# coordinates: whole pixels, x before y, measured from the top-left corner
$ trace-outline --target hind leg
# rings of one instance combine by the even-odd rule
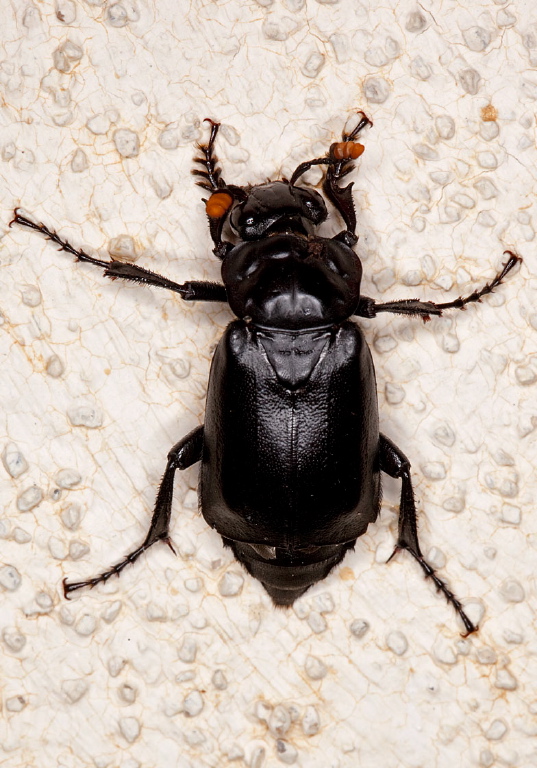
[[[459,601],[423,556],[419,545],[417,527],[417,517],[410,472],[410,463],[404,454],[385,436],[380,435],[380,469],[394,478],[400,478],[402,482],[399,521],[398,540],[392,557],[401,549],[408,551],[420,565],[426,577],[431,579],[439,592],[443,593],[447,600],[454,608],[462,620],[466,630],[465,636],[470,635],[478,629],[468,617]]]
[[[164,541],[174,551],[169,534],[174,478],[177,469],[183,470],[200,460],[203,446],[203,426],[199,426],[174,446],[168,455],[168,462],[159,489],[149,530],[145,540],[141,546],[130,552],[118,563],[96,577],[80,582],[68,582],[65,578],[63,582],[64,595],[67,600],[70,593],[87,586],[92,588],[101,582],[105,582],[113,575],[119,576],[122,570],[128,565],[135,562],[145,551],[158,541]]]

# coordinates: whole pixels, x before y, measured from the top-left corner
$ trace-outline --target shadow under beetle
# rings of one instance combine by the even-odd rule
[[[202,461],[199,495],[202,514],[251,575],[260,581],[276,605],[289,606],[313,584],[325,578],[379,514],[381,496],[380,471],[402,481],[397,544],[394,551],[407,550],[459,614],[468,635],[477,629],[456,597],[425,560],[420,550],[409,461],[399,448],[379,432],[375,374],[371,354],[360,329],[350,316],[373,318],[380,312],[421,316],[425,321],[449,308],[463,309],[497,287],[521,258],[507,250],[508,261],[490,283],[466,297],[440,304],[412,299],[381,303],[360,295],[362,264],[352,248],[357,241],[352,185],[339,185],[365,148],[354,140],[371,121],[360,111],[357,126],[330,147],[328,155],[299,164],[291,178],[245,187],[225,184],[213,150],[219,124],[210,120],[210,139],[194,160],[204,168],[192,171],[211,194],[205,203],[215,255],[222,260],[223,285],[196,281],[179,284],[133,264],[96,259],[70,245],[43,224],[36,224],[16,210],[13,222],[34,229],[82,261],[104,268],[104,275],[170,289],[188,301],[228,302],[238,319],[230,323],[216,349],[209,378],[205,422],[171,448],[145,542],[100,576],[74,583],[63,580],[65,598],[77,589],[107,581],[159,540],[172,547],[169,531],[175,472]],[[327,166],[322,190],[344,220],[345,228],[333,238],[319,237],[314,229],[328,217],[325,201],[316,190],[296,185],[302,175],[314,165]],[[235,243],[223,238],[225,226],[230,233]]]

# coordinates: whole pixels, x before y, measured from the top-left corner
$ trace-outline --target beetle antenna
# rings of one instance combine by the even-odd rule
[[[216,122],[209,118],[205,118],[204,122],[209,122],[211,125],[211,132],[208,144],[198,144],[197,147],[199,151],[203,153],[203,157],[194,157],[194,162],[199,163],[204,167],[204,171],[197,168],[192,170],[192,174],[203,178],[205,180],[196,182],[197,185],[210,191],[215,191],[226,186],[225,182],[221,177],[221,170],[217,165],[218,159],[214,151],[214,144],[221,124]]]
[[[372,126],[373,122],[367,117],[363,111],[356,113],[361,116],[359,122],[350,133],[343,131],[342,136],[342,141],[331,145],[328,156],[311,160],[300,164],[294,172],[289,183],[293,186],[298,179],[312,167],[316,165],[337,165],[334,181],[341,178],[353,169],[352,164],[348,164],[349,160],[356,159],[363,150],[357,148],[362,146],[358,144],[352,146],[354,141],[363,128],[367,126]]]

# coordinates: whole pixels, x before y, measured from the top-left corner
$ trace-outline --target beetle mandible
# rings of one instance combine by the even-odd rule
[[[365,147],[355,140],[371,120],[361,111],[355,128],[329,147],[327,155],[300,164],[290,178],[249,186],[225,184],[213,149],[220,124],[208,119],[211,128],[209,142],[199,145],[198,185],[212,193],[205,202],[214,254],[222,261],[222,284],[194,281],[179,284],[141,267],[118,261],[103,261],[74,248],[44,224],[37,224],[16,209],[13,222],[38,231],[81,261],[104,268],[104,275],[173,290],[187,301],[228,302],[237,319],[229,324],[214,353],[208,387],[205,422],[171,448],[146,540],[103,574],[81,582],[63,582],[65,598],[80,588],[108,581],[159,540],[173,548],[169,532],[175,472],[201,461],[199,498],[202,514],[250,574],[260,581],[276,605],[288,606],[335,567],[379,514],[381,494],[380,471],[402,481],[396,552],[403,549],[409,552],[460,616],[468,635],[477,629],[453,593],[424,558],[418,541],[416,511],[408,458],[379,429],[375,374],[371,355],[360,328],[350,317],[373,318],[384,312],[429,318],[451,308],[462,309],[493,291],[521,258],[507,250],[508,260],[491,282],[467,296],[441,304],[413,299],[381,303],[359,294],[363,266],[353,249],[357,239],[352,183],[340,185]],[[320,237],[315,230],[329,216],[323,196],[312,188],[296,185],[303,174],[315,165],[326,166],[322,190],[341,217],[346,227],[332,238]]]

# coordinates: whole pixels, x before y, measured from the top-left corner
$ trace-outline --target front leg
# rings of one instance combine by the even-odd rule
[[[386,312],[405,315],[419,315],[426,321],[430,319],[430,315],[442,316],[443,310],[455,308],[464,310],[467,304],[474,302],[480,302],[482,297],[493,292],[503,281],[516,264],[522,261],[521,257],[510,251],[505,251],[503,255],[508,255],[509,259],[503,266],[501,271],[488,283],[482,288],[465,297],[460,297],[453,301],[439,304],[431,302],[424,302],[417,299],[405,299],[381,304],[377,304],[375,300],[361,295],[355,315],[367,318],[375,318],[379,312]]]
[[[122,570],[128,565],[135,562],[140,556],[156,542],[163,541],[175,552],[169,534],[174,478],[176,470],[183,470],[200,460],[202,456],[204,428],[200,425],[180,441],[169,451],[167,465],[159,489],[149,530],[145,540],[141,546],[127,554],[124,559],[98,576],[81,582],[69,582],[64,578],[63,583],[64,596],[67,600],[70,593],[87,586],[92,588],[101,582],[105,582],[113,575],[119,576]]]
[[[364,152],[365,147],[354,141],[364,127],[373,125],[371,120],[363,112],[359,112],[360,120],[350,134],[343,132],[342,141],[331,145],[329,153],[330,163],[323,187],[324,192],[337,209],[342,217],[349,233],[355,236],[356,222],[356,213],[352,194],[353,182],[344,187],[339,186],[339,181],[353,170],[352,160],[357,159]]]
[[[105,276],[115,279],[119,278],[139,283],[168,289],[180,294],[183,299],[188,301],[201,300],[227,302],[227,297],[225,287],[219,284],[200,281],[189,281],[183,284],[178,284],[151,271],[126,262],[101,260],[93,257],[81,250],[77,250],[55,232],[42,224],[37,224],[19,213],[19,209],[15,209],[13,219],[9,225],[18,224],[41,233],[48,239],[60,246],[61,250],[72,254],[78,262],[89,263],[102,268]]]
[[[419,544],[417,529],[417,517],[410,471],[410,463],[406,456],[386,437],[380,434],[380,469],[392,477],[402,480],[398,534],[398,540],[391,558],[401,549],[408,551],[420,565],[426,577],[431,579],[439,592],[443,593],[449,603],[454,607],[464,624],[466,630],[465,637],[477,631],[478,627],[470,620],[459,601],[423,556]]]

